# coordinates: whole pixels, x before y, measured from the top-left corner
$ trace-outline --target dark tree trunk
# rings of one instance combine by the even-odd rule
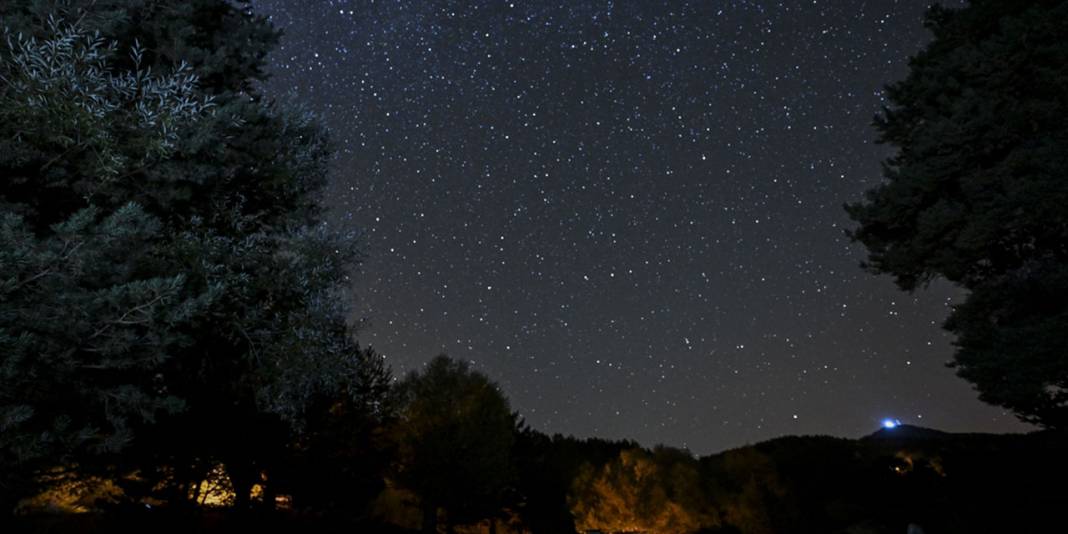
[[[422,532],[427,534],[432,533],[436,534],[437,530],[437,507],[434,505],[424,504],[423,507]]]
[[[171,505],[177,508],[187,510],[193,508],[199,504],[200,485],[204,477],[198,466],[185,464],[179,460],[174,473],[175,483],[169,487],[166,493],[166,498]]]
[[[277,493],[275,487],[270,478],[268,472],[268,477],[266,481],[263,482],[263,509],[269,512],[274,511],[276,506],[276,497]]]
[[[203,479],[201,478],[195,483],[192,494],[192,501],[198,504],[203,504],[204,497],[203,499],[202,491]]]
[[[238,511],[246,511],[250,508],[251,489],[256,481],[255,470],[253,466],[244,462],[236,462],[226,465],[226,471],[234,492],[235,497],[234,504],[234,509]]]
[[[235,496],[234,501],[234,509],[240,511],[248,511],[250,504],[250,499],[251,485],[239,483],[231,478],[231,482],[234,487]]]

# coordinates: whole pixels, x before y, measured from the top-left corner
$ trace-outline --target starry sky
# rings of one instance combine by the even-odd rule
[[[338,147],[328,199],[334,227],[360,230],[367,257],[355,281],[353,298],[359,317],[368,319],[359,339],[384,353],[399,376],[442,352],[467,361],[496,381],[528,423],[539,431],[663,443],[703,454],[787,434],[866,435],[886,417],[952,431],[1017,431],[1027,429],[1004,411],[981,404],[969,386],[944,365],[952,356],[951,338],[939,328],[959,290],[942,283],[911,295],[858,267],[866,252],[844,234],[852,224],[841,207],[881,181],[880,162],[891,150],[876,143],[870,121],[883,103],[883,85],[905,76],[908,58],[930,38],[920,22],[927,3],[919,0],[834,0],[774,2],[719,0],[255,0],[252,5],[286,33],[270,61],[269,94],[294,98],[322,116]]]

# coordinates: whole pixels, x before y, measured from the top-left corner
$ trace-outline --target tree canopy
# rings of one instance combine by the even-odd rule
[[[908,77],[886,88],[889,105],[875,120],[881,141],[898,149],[884,164],[885,183],[867,192],[865,200],[846,207],[858,226],[850,235],[869,249],[868,270],[893,275],[900,288],[911,291],[941,277],[970,291],[966,301],[955,306],[945,326],[957,336],[953,365],[960,376],[973,383],[983,400],[1009,409],[1025,420],[1052,427],[1068,426],[1068,181],[1068,126],[1062,119],[1068,111],[1068,3],[1056,1],[1018,2],[975,0],[962,9],[931,8],[925,21],[935,36],[932,42],[911,60]]]
[[[659,447],[650,453],[640,448],[623,450],[617,458],[598,469],[589,464],[585,465],[575,478],[569,496],[577,531],[674,533],[679,532],[693,532],[718,525],[716,514],[700,484],[697,460],[686,451]]]
[[[422,500],[424,531],[435,532],[439,508],[445,508],[448,525],[468,523],[492,518],[499,514],[513,480],[512,453],[516,420],[507,400],[494,383],[481,373],[471,370],[466,363],[441,355],[430,361],[421,373],[411,372],[398,386],[400,401],[400,456],[399,480],[407,487],[417,492]]]
[[[325,183],[329,142],[315,117],[292,102],[281,104],[258,94],[264,58],[278,36],[267,21],[250,13],[247,3],[218,0],[170,1],[80,0],[58,3],[15,0],[0,5],[4,36],[0,41],[0,366],[0,490],[16,488],[46,461],[138,471],[145,491],[170,488],[168,496],[180,499],[215,466],[225,464],[241,505],[251,487],[285,451],[287,434],[302,427],[307,409],[322,397],[357,392],[365,359],[353,340],[343,291],[360,256],[353,236],[333,233],[322,220],[319,193]]]

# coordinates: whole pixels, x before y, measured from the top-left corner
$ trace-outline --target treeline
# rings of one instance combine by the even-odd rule
[[[252,487],[236,487],[230,464],[213,463],[193,473],[191,467],[159,463],[151,473],[119,470],[120,462],[108,465],[107,475],[83,465],[55,465],[39,474],[43,492],[20,503],[22,528],[57,527],[43,513],[92,511],[59,519],[59,530],[146,530],[172,532],[243,528],[265,531],[492,532],[566,533],[571,532],[718,533],[902,533],[911,523],[931,532],[1038,531],[1056,522],[1068,499],[1062,480],[1068,475],[1067,436],[1052,430],[1023,435],[952,434],[908,426],[886,429],[859,440],[815,436],[782,438],[699,458],[686,451],[660,446],[648,450],[633,442],[546,435],[523,424],[495,383],[463,363],[441,355],[400,381],[389,380],[388,368],[375,364],[377,389],[365,391],[365,403],[355,403],[347,396],[317,405],[300,431],[283,432],[244,453],[257,469]],[[382,362],[369,350],[363,353],[373,362]]]

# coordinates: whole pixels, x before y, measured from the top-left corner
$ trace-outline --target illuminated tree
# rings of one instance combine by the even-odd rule
[[[516,432],[515,463],[518,474],[517,487],[520,503],[517,509],[525,527],[535,534],[566,534],[575,532],[575,523],[568,500],[573,482],[583,469],[599,468],[609,462],[617,459],[623,450],[638,448],[638,444],[632,441],[612,441],[596,438],[581,439],[559,434],[549,436],[524,425]]]
[[[586,464],[575,479],[569,499],[576,529],[580,531],[625,532],[637,532],[661,534],[687,533],[715,525],[714,516],[700,486],[696,461],[687,452],[658,447],[652,454],[641,449],[623,450],[617,459],[605,464],[600,470]]]

